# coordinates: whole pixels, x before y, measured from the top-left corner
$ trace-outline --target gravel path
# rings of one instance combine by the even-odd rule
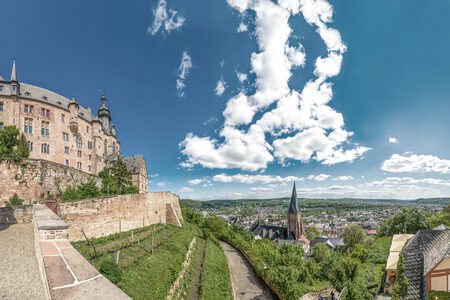
[[[43,283],[39,272],[38,265],[35,253],[33,224],[17,224],[9,226],[0,225],[0,299],[45,299],[44,292]]]
[[[235,300],[248,300],[252,299],[256,300],[269,300],[273,299],[270,292],[259,281],[251,266],[238,250],[237,250],[227,243],[221,241],[221,246],[227,258],[232,278],[233,293]]]

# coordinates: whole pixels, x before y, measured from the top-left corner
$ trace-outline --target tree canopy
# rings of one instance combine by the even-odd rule
[[[18,162],[29,157],[29,153],[27,141],[24,134],[20,134],[19,129],[14,126],[5,126],[0,132],[0,161]]]
[[[376,233],[380,236],[391,236],[395,234],[415,234],[421,229],[430,229],[431,225],[429,221],[430,214],[424,211],[419,210],[417,207],[408,207],[410,208],[405,208],[399,213],[392,217],[387,219],[381,223],[380,227]]]

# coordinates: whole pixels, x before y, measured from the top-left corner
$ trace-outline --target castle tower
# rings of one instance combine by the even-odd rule
[[[98,112],[98,117],[102,123],[104,128],[108,130],[110,126],[111,116],[110,117],[110,112],[106,105],[106,98],[104,92],[103,92],[101,100],[102,102],[102,104]]]
[[[10,80],[11,84],[11,94],[15,96],[19,96],[20,94],[20,85],[18,81],[18,79],[15,62],[15,58],[13,59],[13,63]]]
[[[303,233],[303,229],[301,217],[301,214],[298,208],[298,202],[295,182],[294,182],[291,199],[288,212],[288,236],[292,236],[294,239],[298,240],[302,237]]]

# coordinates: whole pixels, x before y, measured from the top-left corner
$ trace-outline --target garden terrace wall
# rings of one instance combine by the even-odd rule
[[[39,202],[50,194],[57,196],[60,190],[65,190],[70,185],[79,185],[93,179],[99,186],[101,182],[98,177],[76,169],[48,161],[42,160],[27,159],[19,163],[14,163],[0,162],[0,207],[6,206],[4,204],[15,192],[22,199],[24,204],[31,204],[35,201]]]
[[[162,223],[167,223],[180,226],[180,222],[176,222],[176,220],[183,221],[178,196],[169,192],[151,192],[146,193],[123,195],[59,203],[58,208],[60,217],[70,225],[68,231],[70,240],[75,241],[84,239],[83,230],[88,238],[96,238],[153,224]],[[175,211],[177,218],[172,217],[173,211]]]
[[[21,205],[23,206],[7,207],[1,207],[0,210],[0,224],[5,225],[3,224],[10,225],[8,224],[27,223],[31,223],[33,219],[33,206],[31,205]]]

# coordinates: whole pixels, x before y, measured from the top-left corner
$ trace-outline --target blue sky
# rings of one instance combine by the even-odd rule
[[[3,10],[11,12],[1,17],[0,52],[0,75],[9,77],[12,58],[16,58],[19,80],[55,91],[69,98],[75,96],[82,106],[99,107],[101,93],[104,88],[124,155],[144,154],[151,177],[150,191],[170,190],[185,197],[197,199],[265,198],[289,195],[292,182],[296,180],[300,197],[318,197],[411,198],[448,196],[450,191],[449,116],[450,108],[450,67],[449,2],[444,0],[412,4],[411,0],[347,0],[343,1],[307,0],[199,0],[194,2],[177,0],[127,1],[18,1],[3,3]]]

